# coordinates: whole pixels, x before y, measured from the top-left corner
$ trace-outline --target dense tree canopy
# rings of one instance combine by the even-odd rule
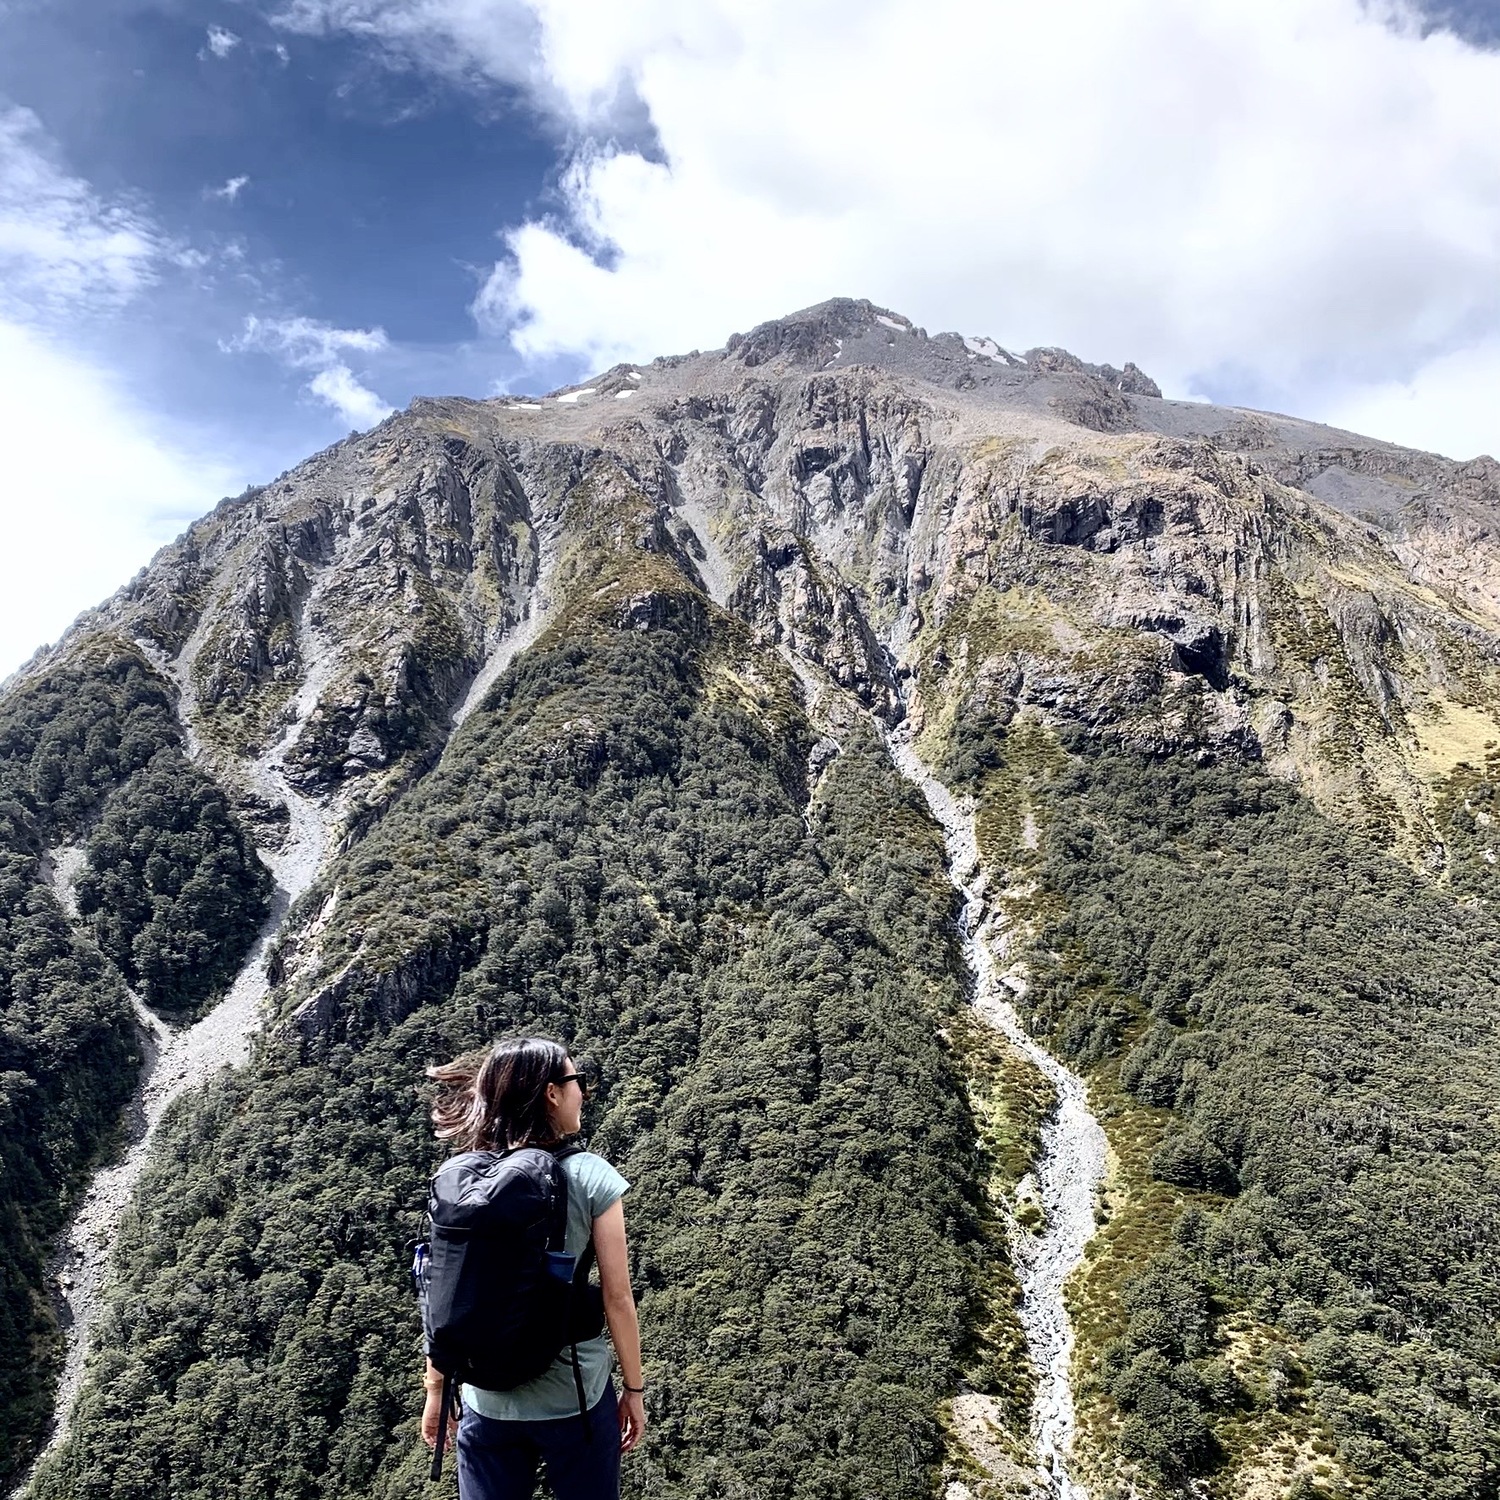
[[[92,946],[78,941],[50,890],[38,879],[36,858],[15,850],[16,820],[0,810],[0,883],[0,1480],[47,1420],[46,1379],[56,1364],[55,1329],[43,1282],[47,1241],[59,1226],[64,1195],[78,1183],[81,1169],[111,1131],[131,1086],[137,1058],[130,1008],[122,984]]]
[[[0,704],[0,1486],[20,1463],[46,1423],[58,1351],[57,1329],[44,1281],[46,1250],[86,1169],[113,1137],[140,1064],[133,1013],[121,974],[68,919],[45,878],[44,855],[59,844],[80,839],[102,812],[82,882],[107,950],[153,1003],[182,1006],[207,998],[237,968],[264,909],[268,877],[218,790],[184,760],[170,692],[133,650],[100,646],[20,687]]]
[[[424,1064],[519,1028],[549,1031],[600,1067],[592,1137],[635,1184],[627,1206],[653,1393],[653,1439],[627,1470],[632,1490],[686,1497],[926,1496],[942,1446],[935,1414],[970,1358],[995,1266],[982,1188],[988,1169],[945,1036],[963,994],[939,834],[872,734],[852,732],[809,796],[807,726],[775,661],[683,593],[655,599],[648,631],[581,614],[513,665],[428,776],[328,872],[303,911],[321,910],[316,958],[279,997],[281,1025],[254,1062],[172,1113],[118,1251],[116,1288],[73,1436],[42,1473],[38,1497],[400,1497],[425,1489],[413,1435],[419,1337],[402,1267],[435,1153],[417,1084]],[[1117,1421],[1118,1450],[1166,1489],[1232,1462],[1242,1416],[1262,1408],[1304,1413],[1356,1487],[1379,1500],[1495,1500],[1499,1471],[1500,1153],[1493,1108],[1500,940],[1476,817],[1489,783],[1476,771],[1445,815],[1475,847],[1453,890],[1442,890],[1320,816],[1301,795],[1249,765],[1146,760],[1084,742],[1032,758],[1036,823],[1032,1024],[1078,1064],[1162,1119],[1145,1171],[1179,1191],[1158,1247],[1113,1286],[1115,1335],[1084,1353]],[[71,1087],[0,1155],[20,1231],[0,1240],[13,1285],[39,1286],[38,1231],[107,1129],[132,1066],[120,978],[40,884],[37,850],[97,811],[80,895],[101,947],[161,1003],[196,1004],[197,964],[150,966],[195,931],[248,942],[265,884],[225,801],[167,744],[122,758],[105,714],[51,738],[46,764],[83,768],[93,792],[37,797],[38,734],[10,762],[6,1037],[50,1035],[43,1014],[65,1014],[75,1043],[0,1069],[0,1106]],[[944,774],[982,797],[981,822],[1016,824],[1016,731],[978,716],[954,735]],[[1252,1380],[1229,1332],[1247,1317],[1279,1339]],[[12,1373],[16,1434],[41,1419],[34,1388]],[[137,719],[154,711],[149,679],[124,671]]]
[[[1050,788],[1040,874],[1057,914],[1040,935],[1039,975],[1030,995],[1034,1023],[1084,1066],[1116,1057],[1120,1081],[1140,1100],[1176,1116],[1151,1165],[1159,1178],[1216,1194],[1221,1207],[1184,1213],[1174,1249],[1125,1287],[1130,1330],[1105,1356],[1112,1392],[1126,1416],[1125,1447],[1167,1475],[1214,1463],[1213,1417],[1241,1399],[1223,1364],[1222,1314],[1243,1307],[1293,1340],[1277,1400],[1307,1401],[1334,1436],[1343,1466],[1381,1500],[1477,1500],[1500,1493],[1500,1134],[1493,1096],[1500,1055],[1500,926],[1491,906],[1461,902],[1319,815],[1297,791],[1248,766],[1145,760],[1096,749],[1082,753]]]
[[[88,844],[88,866],[76,886],[79,912],[89,919],[95,941],[150,1006],[170,1011],[188,1011],[229,984],[266,910],[271,878],[216,784],[184,762],[174,749],[161,752],[113,798]]]
[[[721,624],[710,634],[692,599],[664,599],[649,633],[575,624],[567,643],[528,652],[461,730],[443,763],[328,875],[341,894],[323,934],[322,973],[339,977],[336,1001],[311,1005],[285,1040],[170,1121],[119,1258],[120,1286],[72,1440],[40,1481],[40,1497],[417,1495],[425,1485],[414,1439],[419,1339],[402,1263],[435,1154],[416,1088],[423,1064],[517,1027],[548,1030],[600,1065],[593,1138],[635,1184],[627,1205],[652,1390],[654,1437],[627,1470],[633,1491],[686,1496],[928,1496],[939,1445],[935,1408],[951,1387],[968,1336],[981,1254],[975,1136],[937,1026],[960,997],[938,835],[874,744],[856,745],[829,770],[807,826],[803,722],[784,682]],[[872,797],[894,817],[871,819]]]

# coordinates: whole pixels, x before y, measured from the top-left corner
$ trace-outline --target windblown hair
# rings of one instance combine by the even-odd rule
[[[456,1150],[499,1150],[554,1144],[557,1139],[548,1110],[547,1085],[561,1080],[568,1071],[568,1051],[562,1044],[542,1036],[499,1041],[493,1047],[468,1053],[448,1063],[427,1068],[427,1077],[439,1086],[431,1111],[437,1137],[452,1142]]]

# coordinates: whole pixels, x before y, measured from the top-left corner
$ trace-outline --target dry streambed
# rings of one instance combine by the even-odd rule
[[[270,911],[237,977],[222,1001],[197,1023],[175,1030],[134,999],[143,1057],[139,1084],[126,1116],[128,1145],[122,1160],[97,1171],[60,1240],[52,1263],[66,1338],[65,1362],[55,1401],[49,1452],[66,1438],[83,1378],[90,1329],[100,1304],[112,1252],[124,1214],[147,1163],[156,1129],[172,1103],[226,1067],[242,1066],[249,1059],[251,1040],[262,1024],[269,989],[264,960],[293,903],[311,886],[329,855],[338,804],[298,793],[286,777],[285,760],[339,666],[336,646],[315,623],[315,605],[324,588],[336,580],[332,572],[316,581],[299,616],[299,642],[305,676],[290,706],[285,733],[262,754],[229,770],[265,800],[287,806],[289,822],[280,850],[261,853],[276,879]],[[505,666],[537,637],[548,619],[546,597],[535,587],[517,605],[518,620],[495,645],[494,653],[453,716],[460,723]],[[192,665],[206,635],[209,612],[177,658],[169,661],[147,641],[137,643],[154,666],[175,684],[188,755],[197,760],[205,755],[196,728],[197,704]],[[541,563],[544,576],[553,560],[544,538]],[[29,1483],[34,1467],[11,1494],[17,1500]],[[53,872],[58,883],[77,870],[75,856],[67,872]]]
[[[974,977],[975,1009],[1046,1076],[1057,1092],[1057,1109],[1044,1127],[1035,1174],[1046,1226],[1039,1236],[1015,1227],[1010,1246],[1023,1297],[1019,1313],[1038,1381],[1032,1417],[1032,1434],[1040,1481],[1057,1500],[1087,1500],[1086,1491],[1071,1477],[1069,1463],[1075,1422],[1070,1370],[1074,1339],[1063,1295],[1064,1282],[1078,1265],[1094,1228],[1096,1192],[1105,1172],[1107,1145],[1102,1127],[1089,1110],[1085,1082],[1028,1034],[1012,1002],[1025,988],[1019,974],[1000,972],[1007,940],[1002,919],[986,897],[986,878],[980,864],[973,803],[955,798],[919,759],[907,733],[898,730],[889,741],[896,768],[920,789],[945,835],[948,876],[963,900],[960,927],[964,957]]]
[[[100,1304],[109,1263],[122,1218],[147,1163],[156,1130],[171,1103],[224,1068],[247,1062],[252,1037],[260,1028],[268,985],[264,959],[293,902],[311,885],[328,852],[331,812],[327,807],[298,793],[285,779],[283,760],[315,703],[315,694],[299,694],[293,719],[275,746],[239,770],[258,794],[287,805],[290,825],[280,851],[261,853],[276,879],[269,913],[232,986],[217,1006],[193,1025],[171,1028],[132,995],[143,1056],[137,1089],[126,1116],[128,1146],[122,1159],[97,1171],[60,1240],[52,1263],[66,1340],[65,1361],[54,1404],[54,1426],[46,1452],[65,1439],[82,1382],[90,1330]],[[193,727],[190,646],[174,664],[157,661],[179,685],[179,704],[191,755],[202,753]],[[30,1480],[30,1473],[12,1493],[19,1497]]]

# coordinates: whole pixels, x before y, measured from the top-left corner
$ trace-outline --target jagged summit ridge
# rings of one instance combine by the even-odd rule
[[[1040,588],[1057,614],[1050,651],[1007,669],[1006,700],[1097,720],[1127,702],[1123,681],[1089,708],[1070,641],[1121,629],[1163,643],[1163,670],[1208,686],[1197,733],[1254,742],[1301,765],[1311,755],[1241,677],[1291,705],[1307,693],[1281,674],[1295,652],[1270,624],[1287,612],[1283,583],[1325,600],[1352,672],[1387,732],[1414,732],[1398,719],[1451,692],[1430,641],[1455,631],[1482,640],[1500,606],[1499,469],[1491,459],[1462,465],[1288,418],[1163,399],[1132,364],[1119,371],[1046,348],[1015,354],[988,340],[926,331],[871,302],[840,297],[735,335],[723,349],[618,367],[545,399],[428,399],[213,511],[31,670],[102,630],[166,655],[196,695],[197,726],[216,754],[253,754],[297,722],[285,769],[304,792],[361,786],[372,817],[432,760],[520,625],[535,629],[576,582],[581,494],[640,497],[641,509],[616,535],[619,547],[662,557],[768,639],[807,656],[880,713],[897,713],[900,674],[932,674],[916,644],[982,589]],[[1417,624],[1434,609],[1411,589],[1434,590],[1468,618]],[[1412,642],[1399,662],[1384,661],[1385,640]],[[1145,738],[1179,737],[1170,713]],[[1001,681],[982,675],[971,690],[989,697]],[[1352,566],[1369,588],[1340,582]]]
[[[1036,348],[1017,355],[988,337],[945,332],[932,336],[904,316],[863,299],[835,298],[730,337],[724,355],[749,369],[779,358],[799,367],[822,369],[835,365],[871,365],[960,390],[987,384],[1019,386],[1049,375],[1063,374],[1102,381],[1110,389],[1128,395],[1161,397],[1160,387],[1129,361],[1122,371],[1108,365],[1089,365],[1061,348]]]
[[[1436,706],[1462,700],[1452,660],[1489,657],[1500,604],[1499,469],[1491,459],[1462,465],[1289,418],[1163,399],[1144,390],[1145,377],[1046,349],[1017,354],[981,338],[933,335],[869,301],[835,299],[737,335],[723,348],[620,367],[545,399],[428,399],[215,510],[31,670],[104,630],[169,658],[197,704],[194,728],[228,769],[295,726],[284,766],[301,793],[337,791],[353,828],[365,825],[422,775],[526,631],[530,640],[591,574],[580,559],[604,525],[621,557],[656,557],[767,641],[808,661],[889,721],[922,708],[925,683],[956,674],[976,711],[1033,712],[1105,728],[1144,746],[1251,746],[1291,774],[1311,774],[1327,738],[1351,735],[1350,710],[1374,714],[1368,786],[1318,772],[1328,804],[1413,795],[1413,755],[1440,740]],[[993,594],[1010,599],[1027,590],[1028,646],[956,659],[941,634]],[[1088,656],[1106,641],[1122,669],[1100,675]],[[1327,619],[1339,656],[1327,665],[1323,627],[1307,608]],[[1421,818],[1405,817],[1401,839],[1422,843]]]
[[[1065,418],[1099,430],[1119,430],[1140,423],[1131,398],[1161,399],[1159,385],[1130,361],[1122,369],[1086,363],[1066,350],[1044,346],[1016,354],[989,337],[946,332],[931,336],[903,315],[864,299],[839,297],[755,326],[748,333],[731,335],[722,350],[659,357],[646,366],[620,365],[577,385],[561,388],[543,397],[505,397],[507,409],[537,411],[553,404],[567,406],[628,400],[659,385],[664,375],[699,386],[715,379],[714,365],[727,366],[732,372],[805,373],[865,369],[958,392],[978,392],[1008,403],[1062,411]]]

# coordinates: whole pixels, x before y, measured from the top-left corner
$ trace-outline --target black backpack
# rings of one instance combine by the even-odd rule
[[[587,1410],[576,1345],[603,1332],[602,1292],[588,1281],[594,1258],[592,1237],[581,1257],[565,1252],[569,1184],[561,1161],[582,1149],[574,1145],[555,1152],[530,1146],[506,1152],[472,1151],[448,1158],[432,1180],[428,1208],[430,1239],[416,1247],[412,1273],[421,1305],[428,1359],[444,1375],[442,1407],[432,1473],[439,1477],[448,1415],[458,1381],[490,1390],[508,1390],[539,1377],[570,1345],[580,1416]]]

